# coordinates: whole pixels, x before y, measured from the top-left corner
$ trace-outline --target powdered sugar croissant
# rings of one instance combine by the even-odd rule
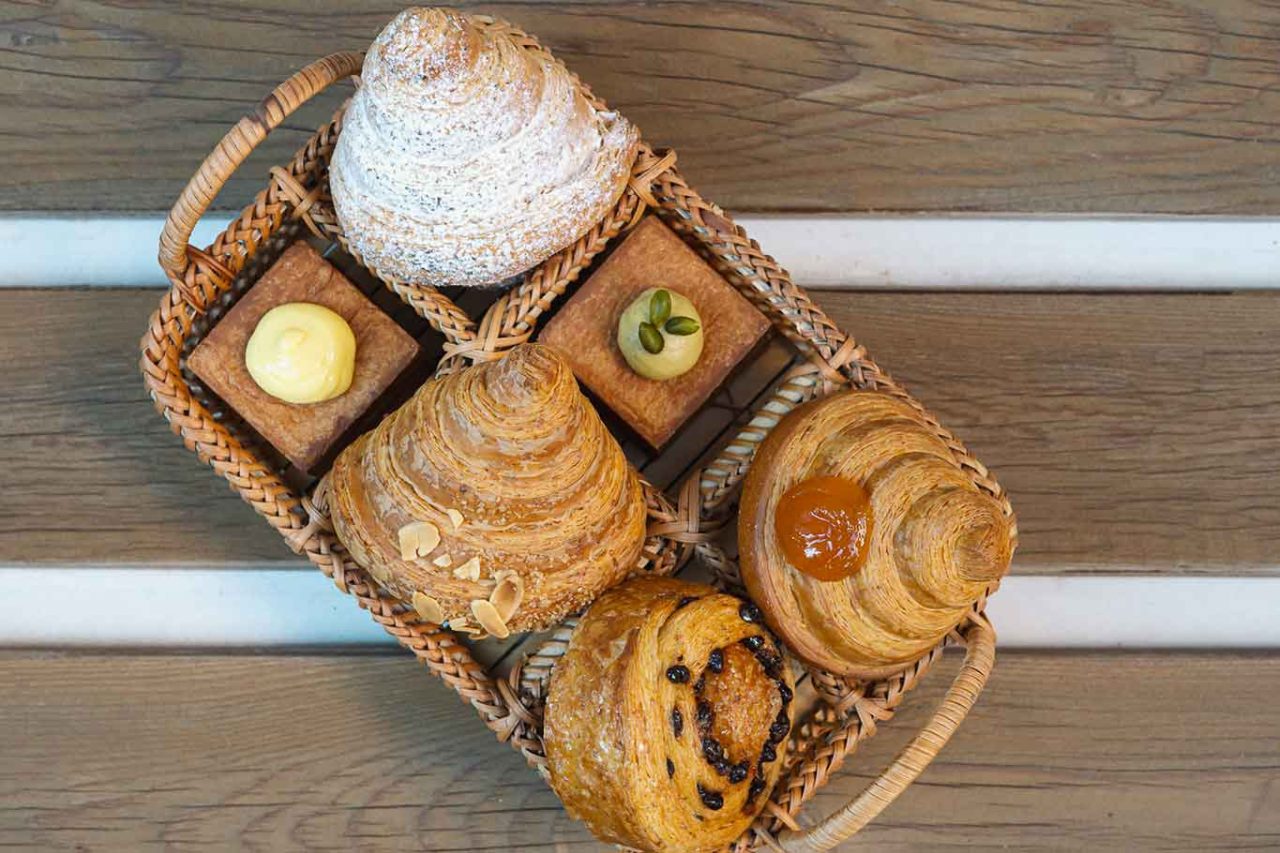
[[[624,188],[638,145],[638,131],[618,114],[597,110],[584,96],[569,73],[545,52],[526,49],[505,26],[444,9],[408,8],[377,36],[364,61],[361,86],[347,109],[331,163],[330,184],[336,214],[352,246],[372,269],[413,284],[484,285],[521,273],[573,242],[606,214]]]
[[[352,556],[390,591],[413,604],[430,621],[496,635],[548,626],[581,608],[636,567],[645,535],[646,509],[639,478],[580,391],[570,369],[550,349],[528,343],[512,350],[505,358],[427,382],[410,401],[341,453],[323,483],[335,532]]]
[[[921,656],[953,628],[988,586],[1008,571],[1014,544],[1013,523],[995,499],[979,490],[957,463],[951,451],[919,413],[904,402],[879,392],[845,391],[801,407],[783,419],[762,444],[745,480],[740,516],[739,543],[743,581],[771,625],[793,652],[809,663],[838,674],[871,677],[884,674]],[[774,523],[784,495],[795,485],[824,475],[849,479],[861,485],[869,496],[871,523],[865,562],[859,571],[842,580],[822,581],[797,569],[786,558]]]

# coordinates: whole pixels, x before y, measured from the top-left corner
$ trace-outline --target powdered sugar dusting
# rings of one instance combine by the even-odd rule
[[[476,26],[463,14],[449,10],[416,8],[404,11],[379,34],[365,58],[361,87],[348,108],[331,166],[330,179],[336,213],[351,243],[371,267],[411,283],[479,285],[494,283],[529,269],[576,239],[607,212],[623,189],[638,142],[637,130],[619,114],[596,111],[576,88],[567,72],[553,60],[521,48],[504,32]]]

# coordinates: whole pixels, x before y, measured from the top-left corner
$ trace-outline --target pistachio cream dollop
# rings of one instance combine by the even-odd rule
[[[692,302],[683,295],[666,289],[651,288],[642,292],[620,315],[617,333],[619,349],[631,369],[641,376],[652,380],[668,380],[678,377],[693,368],[701,356],[704,340],[701,318]]]
[[[299,302],[282,304],[271,309],[260,319],[246,346],[245,355],[246,366],[253,379],[265,392],[283,401],[296,404],[319,403],[339,396],[348,390],[353,380],[356,346],[355,337],[349,325],[340,315],[321,305]]]

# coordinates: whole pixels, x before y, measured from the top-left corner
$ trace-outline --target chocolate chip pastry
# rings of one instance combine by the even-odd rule
[[[755,605],[705,586],[666,578],[638,578],[606,592],[587,611],[551,677],[544,721],[544,739],[551,784],[571,815],[583,821],[599,839],[643,851],[712,851],[731,843],[754,821],[780,773],[792,721],[794,682],[777,642],[764,626]]]

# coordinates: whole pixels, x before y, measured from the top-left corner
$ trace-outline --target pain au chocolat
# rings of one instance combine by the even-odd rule
[[[722,849],[743,833],[763,808],[782,769],[792,720],[794,682],[776,640],[764,626],[754,605],[706,586],[669,578],[636,578],[602,595],[586,612],[552,673],[544,719],[544,738],[550,782],[570,814],[583,821],[602,840],[642,851],[689,853]]]

